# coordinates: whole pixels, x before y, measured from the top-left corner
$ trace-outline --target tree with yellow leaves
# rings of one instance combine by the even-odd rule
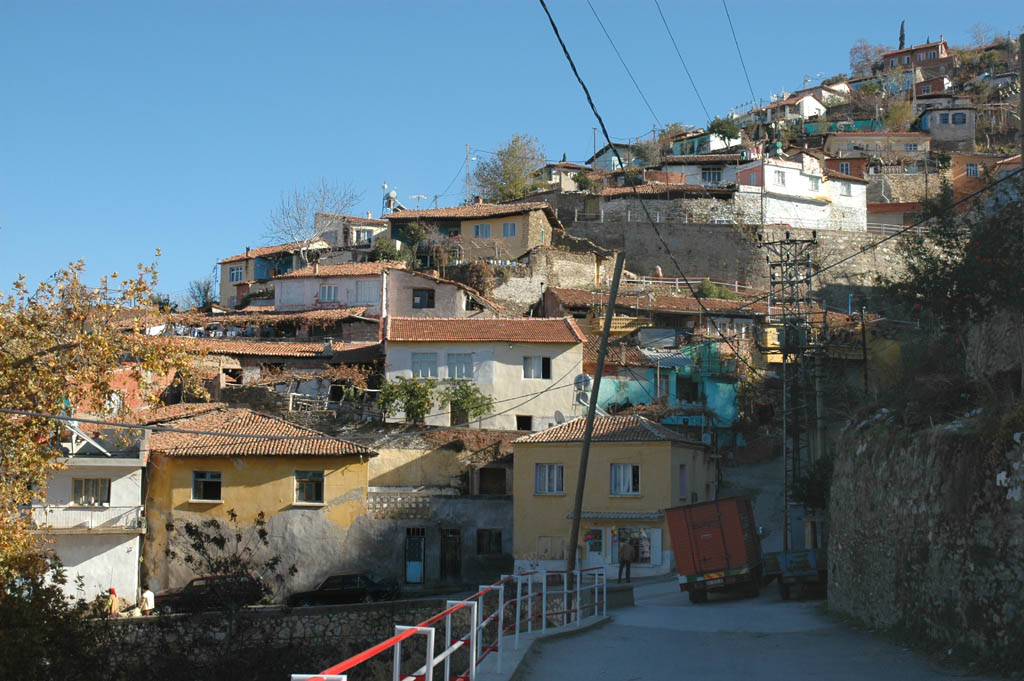
[[[80,281],[85,264],[80,261],[66,267],[32,289],[22,275],[7,293],[0,291],[0,408],[37,414],[66,415],[89,413],[116,418],[125,407],[115,398],[112,377],[127,370],[144,398],[154,400],[154,378],[186,374],[189,361],[184,351],[158,337],[146,336],[143,328],[158,323],[160,312],[148,304],[157,280],[155,266],[139,265],[133,276],[122,279],[115,273],[100,280],[98,287],[88,287]],[[46,485],[52,472],[61,468],[61,422],[50,418],[0,412],[0,589],[25,570],[26,558],[40,551],[23,509],[35,499],[44,498]]]

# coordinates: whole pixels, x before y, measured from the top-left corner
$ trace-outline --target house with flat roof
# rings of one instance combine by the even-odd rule
[[[330,244],[320,238],[307,241],[292,242],[273,246],[254,248],[247,247],[245,252],[219,261],[220,275],[219,303],[230,309],[236,308],[249,293],[269,293],[273,291],[273,284],[269,282],[275,277],[305,266],[314,256],[330,249]]]

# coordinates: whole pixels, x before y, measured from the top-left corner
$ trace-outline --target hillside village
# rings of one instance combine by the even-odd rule
[[[146,587],[157,592],[181,587],[198,575],[191,565],[167,558],[181,523],[265,516],[272,552],[298,568],[275,587],[278,602],[347,570],[393,579],[412,597],[491,582],[503,573],[565,568],[582,429],[594,386],[616,255],[626,256],[598,391],[578,564],[616,571],[620,537],[638,537],[633,578],[674,573],[665,508],[716,499],[729,492],[728,469],[779,457],[785,378],[794,365],[785,308],[765,244],[803,239],[816,269],[804,315],[814,323],[824,398],[801,405],[804,446],[811,460],[833,448],[851,394],[884,392],[898,372],[904,320],[890,320],[873,307],[872,285],[904,273],[893,235],[921,232],[928,205],[948,187],[954,200],[970,203],[986,185],[1020,171],[1020,53],[1009,38],[965,49],[927,38],[873,54],[858,73],[840,74],[700,125],[676,124],[628,144],[595,142],[592,156],[535,167],[524,194],[511,197],[472,192],[460,205],[411,209],[386,193],[384,214],[320,214],[304,240],[258,246],[240,234],[236,253],[221,253],[212,297],[204,307],[167,312],[141,306],[125,313],[124,326],[189,354],[194,390],[163,376],[164,403],[149,406],[128,366],[118,378],[114,411],[76,412],[81,422],[61,434],[66,464],[30,511],[35,532],[54,537],[54,549],[71,575],[65,592],[86,600],[103,598],[113,586],[128,612]],[[110,419],[113,412],[129,423],[158,429],[129,438]]]

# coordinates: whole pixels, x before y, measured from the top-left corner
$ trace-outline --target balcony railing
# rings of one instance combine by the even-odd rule
[[[115,531],[122,530],[145,530],[145,520],[143,506],[37,506],[32,508],[32,520],[35,527],[39,529],[92,531],[93,530]]]

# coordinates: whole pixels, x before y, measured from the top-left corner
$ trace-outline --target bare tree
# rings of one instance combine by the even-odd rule
[[[268,219],[264,237],[271,244],[299,242],[306,246],[320,236],[315,218],[317,213],[327,213],[344,214],[350,212],[362,198],[362,194],[352,184],[339,184],[322,178],[316,183],[304,188],[296,188],[290,192],[282,192],[279,205],[272,211]]]
[[[200,309],[212,303],[214,299],[214,285],[212,279],[198,279],[190,282],[187,287],[185,294],[185,302],[188,307],[192,309]]]
[[[871,73],[873,66],[881,60],[882,54],[891,50],[890,47],[882,45],[873,45],[864,38],[860,38],[851,47],[849,51],[849,58],[851,74],[855,76],[860,75],[865,75]]]

